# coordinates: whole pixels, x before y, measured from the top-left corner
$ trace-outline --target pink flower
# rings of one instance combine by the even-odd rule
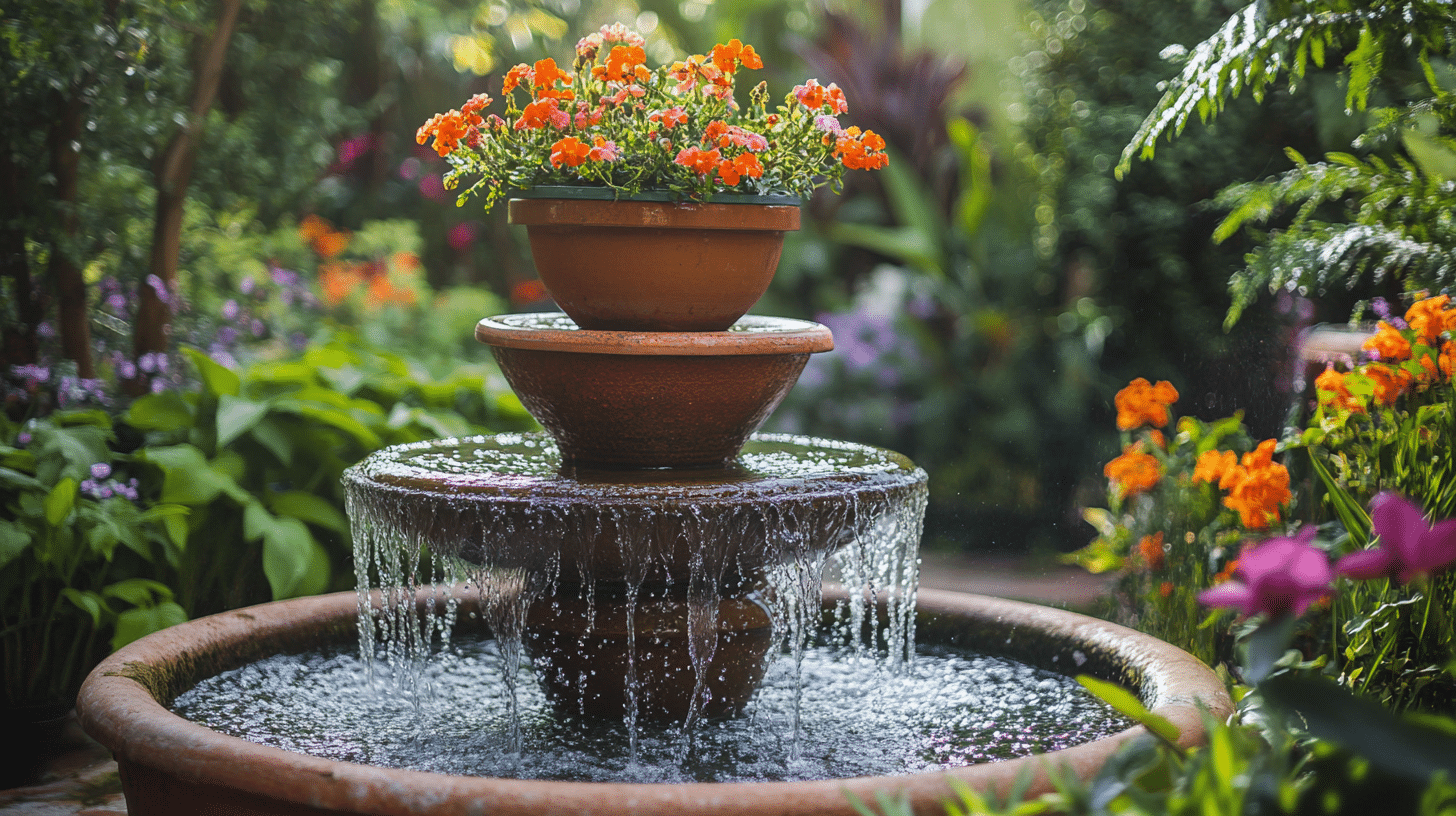
[[[1328,593],[1334,575],[1324,551],[1309,544],[1315,533],[1314,527],[1306,527],[1295,536],[1271,539],[1241,555],[1235,574],[1236,579],[1214,586],[1199,594],[1199,601],[1207,606],[1237,608],[1246,617],[1262,612],[1272,618],[1291,614],[1297,616]]]
[[[1378,539],[1378,547],[1349,554],[1340,559],[1335,569],[1342,575],[1359,580],[1393,576],[1402,584],[1408,583],[1418,576],[1445,568],[1456,561],[1456,519],[1449,519],[1433,525],[1428,524],[1419,505],[1394,492],[1382,492],[1372,500],[1372,528]]]

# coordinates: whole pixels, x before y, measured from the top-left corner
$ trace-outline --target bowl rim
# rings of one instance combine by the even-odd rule
[[[492,316],[478,322],[475,333],[476,339],[497,349],[595,354],[655,356],[754,356],[821,353],[834,348],[832,332],[822,324],[800,319],[751,315],[742,316],[727,331],[699,332],[613,331],[581,329],[564,312],[540,312]]]
[[[354,814],[460,816],[485,812],[517,813],[678,814],[705,816],[726,811],[757,816],[792,813],[855,814],[845,792],[870,802],[878,791],[907,796],[918,812],[937,812],[958,783],[1003,794],[1023,772],[1033,777],[1028,796],[1053,790],[1046,770],[1054,765],[1089,779],[1122,744],[1148,734],[1142,726],[1049,754],[908,775],[797,782],[671,784],[563,782],[452,776],[326,760],[224,735],[174,715],[140,681],[166,673],[165,666],[188,665],[205,644],[252,643],[310,628],[314,631],[351,627],[359,602],[356,593],[348,592],[269,603],[199,619],[145,637],[113,654],[91,673],[81,691],[77,712],[86,731],[116,754],[125,781],[129,768],[166,774],[181,784],[231,790],[288,804]],[[1111,654],[1123,678],[1133,680],[1147,708],[1174,723],[1182,746],[1200,745],[1205,739],[1204,718],[1225,719],[1234,708],[1223,684],[1208,667],[1176,647],[1145,634],[1080,614],[1026,603],[955,592],[919,590],[917,612],[956,617],[985,637],[1013,639],[1017,632],[1053,641],[1068,655]]]

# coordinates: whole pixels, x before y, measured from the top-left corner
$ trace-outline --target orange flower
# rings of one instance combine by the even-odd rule
[[[1106,464],[1104,474],[1112,483],[1120,499],[1151,490],[1157,483],[1162,475],[1159,461],[1152,455],[1142,452],[1140,443],[1135,442],[1125,447],[1123,453]]]
[[[691,90],[700,79],[712,82],[722,75],[721,69],[702,55],[692,55],[685,61],[675,62],[668,70],[668,75],[677,81],[676,92],[680,94]]]
[[[1168,406],[1177,401],[1179,394],[1168,381],[1160,381],[1155,385],[1151,384],[1144,378],[1139,377],[1130,382],[1128,386],[1117,393],[1114,400],[1117,411],[1117,425],[1120,430],[1131,430],[1145,424],[1161,427],[1166,426],[1169,420]]]
[[[328,306],[337,306],[345,301],[363,282],[363,277],[358,270],[358,265],[333,262],[320,265],[319,274],[319,282],[324,301]]]
[[[1397,400],[1407,389],[1413,381],[1413,376],[1402,368],[1372,363],[1361,368],[1361,373],[1371,380],[1374,389],[1373,398],[1376,404],[1385,407],[1393,406]]]
[[[1438,359],[1438,366],[1443,376],[1448,380],[1453,379],[1453,369],[1456,369],[1456,341],[1446,341],[1441,347]]]
[[[1315,384],[1319,402],[1334,409],[1360,413],[1365,411],[1364,401],[1350,392],[1345,381],[1346,375],[1338,371],[1331,365],[1315,379]]]
[[[1456,330],[1456,309],[1446,309],[1450,302],[1450,296],[1444,295],[1424,298],[1411,305],[1405,316],[1406,322],[1416,333],[1418,342],[1435,347],[1444,332]]]
[[[328,221],[316,215],[308,215],[301,222],[298,229],[300,236],[309,243],[314,252],[322,258],[333,258],[342,252],[350,242],[352,237],[351,233],[345,230],[335,231]]]
[[[677,106],[666,110],[652,112],[648,117],[649,121],[660,124],[663,129],[670,130],[677,125],[687,123],[688,116],[683,106]]]
[[[590,145],[583,143],[575,136],[568,136],[557,141],[551,146],[550,161],[553,166],[561,166],[576,167],[586,162],[591,149]]]
[[[1174,589],[1173,583],[1165,581],[1160,583],[1158,590],[1160,597],[1165,598],[1170,597]]]
[[[1243,456],[1239,468],[1225,475],[1225,479],[1219,484],[1223,488],[1228,481],[1229,494],[1223,498],[1223,504],[1239,514],[1241,524],[1250,530],[1262,530],[1280,518],[1279,508],[1292,498],[1289,473],[1284,466],[1271,460],[1277,441],[1270,439],[1260,443],[1254,451]]]
[[[839,158],[845,167],[851,169],[880,169],[888,165],[888,156],[882,152],[886,146],[882,137],[872,131],[860,131],[859,127],[852,126],[836,139],[833,155]]]
[[[1228,562],[1221,571],[1216,574],[1213,579],[1214,584],[1222,583],[1232,579],[1240,566],[1240,559],[1236,557]]]
[[[508,71],[504,77],[502,95],[509,95],[515,88],[524,83],[529,85],[532,80],[532,68],[525,64],[517,64]]]
[[[756,155],[749,153],[744,153],[730,161],[725,159],[717,166],[720,177],[726,185],[731,186],[737,185],[743,176],[757,178],[762,176],[764,170]]]
[[[1192,480],[1195,484],[1205,482],[1217,484],[1221,484],[1228,474],[1237,470],[1238,466],[1238,455],[1233,451],[1208,450],[1201,454],[1196,462]]]
[[[1146,564],[1149,570],[1157,570],[1162,568],[1165,562],[1164,539],[1162,531],[1149,535],[1143,536],[1136,546],[1136,552],[1142,563]]]
[[[1162,449],[1166,449],[1167,445],[1164,434],[1160,430],[1153,429],[1148,432],[1147,437],[1152,444],[1158,448]]]
[[[751,45],[745,45],[735,38],[724,44],[715,45],[712,51],[712,63],[726,74],[733,74],[739,64],[750,69],[763,69],[763,61]]]
[[[817,111],[823,107],[826,99],[826,89],[815,79],[808,79],[804,85],[796,86],[793,90],[793,95],[803,106],[813,111]]]
[[[514,129],[540,129],[549,125],[559,130],[566,128],[570,121],[568,114],[560,109],[558,100],[554,98],[545,98],[530,103],[523,109],[521,117],[514,125]]]
[[[604,65],[596,66],[592,70],[593,77],[611,82],[626,83],[635,80],[645,82],[651,78],[651,73],[645,66],[646,56],[642,46],[613,46],[606,59]]]
[[[721,153],[716,149],[706,151],[696,147],[689,147],[680,151],[674,159],[675,163],[691,168],[700,176],[704,176],[714,171],[718,166],[721,159]]]
[[[1381,360],[1391,362],[1399,362],[1411,359],[1411,346],[1409,341],[1394,327],[1387,322],[1381,321],[1378,326],[1376,334],[1362,344],[1362,350],[1373,352],[1378,355]]]
[[[572,76],[558,67],[553,58],[549,57],[536,62],[533,68],[532,84],[533,94],[537,99],[554,98],[569,100],[574,99],[574,92],[568,87],[559,89],[556,87],[558,83],[569,86],[572,80]]]

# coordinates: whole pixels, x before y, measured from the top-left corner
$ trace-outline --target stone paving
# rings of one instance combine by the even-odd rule
[[[923,551],[921,586],[1036,602],[1071,609],[1087,609],[1106,588],[1106,581],[1074,567],[1033,563],[1012,556],[992,557]],[[40,785],[0,791],[0,816],[115,816],[127,814],[116,764],[105,749],[93,741],[72,720],[65,735],[66,751],[50,763]]]

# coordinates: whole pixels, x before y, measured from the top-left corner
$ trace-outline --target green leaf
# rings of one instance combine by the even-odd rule
[[[1352,112],[1366,110],[1371,85],[1381,71],[1383,58],[1383,49],[1379,39],[1371,28],[1367,25],[1361,29],[1356,49],[1348,54],[1345,61],[1349,68],[1346,98],[1346,108]]]
[[[221,395],[219,399],[216,419],[217,437],[217,447],[221,449],[251,429],[266,415],[270,408],[269,402],[257,402],[231,395]]]
[[[137,459],[156,465],[164,471],[164,478],[160,502],[196,506],[208,504],[224,492],[240,504],[246,503],[251,497],[233,479],[211,467],[202,451],[190,444],[147,448],[137,452]]]
[[[115,632],[111,644],[113,651],[149,634],[187,621],[187,615],[180,605],[172,601],[165,601],[154,606],[140,607],[124,611],[118,615]]]
[[[290,491],[273,495],[270,500],[270,507],[275,514],[296,519],[346,535],[349,529],[348,518],[334,505],[322,497],[303,491]]]
[[[1286,654],[1292,641],[1296,618],[1289,614],[1262,624],[1246,637],[1241,645],[1244,655],[1244,676],[1248,683],[1257,685],[1270,675],[1277,664]]]
[[[180,394],[168,390],[159,393],[144,395],[133,402],[123,418],[126,423],[140,431],[174,432],[193,427],[195,408],[184,400]]]
[[[1427,176],[1440,180],[1456,180],[1456,140],[1445,136],[1428,136],[1410,129],[1401,132],[1402,144],[1420,169]]]
[[[205,387],[211,393],[218,396],[238,396],[241,392],[241,378],[237,373],[214,361],[198,349],[183,346],[181,350],[197,369]]]
[[[51,527],[60,527],[74,509],[78,488],[77,482],[69,476],[61,480],[48,494],[44,502],[45,519]]]
[[[141,578],[131,578],[111,584],[104,588],[102,593],[105,597],[118,599],[135,606],[150,606],[160,601],[170,600],[174,597],[171,589],[158,581]]]
[[[91,619],[93,627],[100,627],[103,615],[110,612],[110,609],[105,603],[102,597],[93,591],[83,591],[68,587],[61,590],[61,596],[69,601],[80,610],[87,613]]]
[[[250,432],[253,439],[274,455],[280,464],[286,467],[292,464],[294,447],[292,439],[281,421],[271,416],[264,418],[251,428]]]
[[[1302,718],[1305,729],[1313,736],[1346,748],[1370,761],[1372,765],[1398,777],[1424,784],[1440,771],[1449,779],[1456,778],[1456,737],[1441,730],[1404,720],[1379,703],[1356,695],[1326,679],[1287,673],[1270,679],[1259,688],[1268,703]]]
[[[27,527],[15,521],[0,519],[0,570],[18,557],[32,544],[32,537]]]
[[[298,596],[316,570],[315,562],[320,549],[305,525],[296,519],[289,518],[275,519],[271,517],[263,536],[263,567],[275,600]]]
[[[1120,713],[1139,723],[1156,736],[1168,743],[1175,745],[1179,735],[1178,729],[1167,719],[1148,710],[1136,696],[1120,685],[1087,675],[1079,675],[1075,679],[1093,694]]]

